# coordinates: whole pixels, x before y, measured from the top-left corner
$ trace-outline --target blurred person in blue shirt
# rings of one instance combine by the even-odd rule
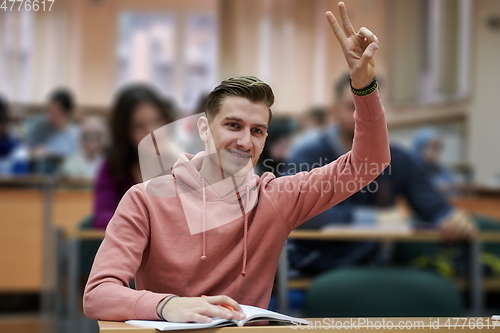
[[[77,151],[79,144],[79,140],[78,127],[72,123],[72,116],[74,108],[74,102],[72,94],[67,89],[58,89],[51,94],[47,105],[47,113],[37,117],[27,123],[26,138],[30,153],[34,163],[34,171],[42,173],[50,173],[56,170],[60,162],[70,155]]]
[[[14,136],[9,126],[9,114],[8,107],[6,102],[0,98],[0,159],[7,158],[12,153],[19,142]]]
[[[327,109],[321,106],[316,106],[309,109],[306,113],[302,119],[301,124],[301,129],[298,135],[294,139],[293,143],[288,154],[291,155],[295,154],[295,150],[300,148],[302,145],[307,144],[311,141],[315,141],[324,129],[327,124],[328,114]]]
[[[440,133],[436,128],[426,127],[418,130],[415,134],[413,140],[413,148],[419,162],[423,164],[423,167],[434,186],[440,191],[447,196],[453,196],[458,194],[458,190],[459,180],[458,176],[440,162],[440,158],[443,147],[443,142]]]
[[[395,145],[390,145],[391,163],[372,183],[339,204],[316,216],[302,225],[300,229],[318,229],[332,225],[348,226],[364,224],[368,222],[375,223],[377,216],[377,210],[395,207],[399,198],[403,196],[419,220],[428,226],[438,228],[443,240],[449,242],[461,241],[472,237],[476,228],[467,215],[451,207],[444,196],[435,189],[428,177],[425,170],[412,154]],[[291,150],[287,163],[288,174],[294,174],[327,164],[350,150],[352,145],[354,134],[354,103],[349,89],[350,79],[348,75],[344,75],[335,85],[335,104],[332,109],[336,116],[337,121],[314,138],[310,138],[304,142],[298,142]],[[315,274],[334,268],[379,261],[381,252],[379,244],[375,242],[350,242],[297,240],[291,243],[290,261],[293,269],[306,274],[310,273]],[[334,184],[341,185],[348,191],[348,184]]]
[[[11,175],[14,171],[15,165],[15,161],[14,157],[16,149],[19,145],[19,141],[14,135],[9,125],[9,111],[8,106],[6,102],[0,98],[0,175]]]

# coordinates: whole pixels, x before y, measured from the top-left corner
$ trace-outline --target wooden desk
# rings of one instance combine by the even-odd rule
[[[500,220],[500,197],[459,197],[451,200],[452,204],[457,207],[463,209],[468,212],[475,215],[488,217],[489,218]]]
[[[44,191],[40,189],[23,189],[5,188],[0,190],[0,207],[2,232],[0,232],[0,267],[5,268],[0,275],[0,292],[39,292],[42,287],[42,273],[44,226]],[[60,226],[67,230],[74,230],[81,219],[91,212],[92,193],[88,190],[66,190],[62,189],[54,192],[52,212],[52,219],[55,225]]]
[[[416,330],[423,333],[438,332],[451,332],[458,330],[465,332],[500,332],[500,321],[494,321],[489,317],[447,318],[415,318],[313,318],[308,320],[313,321],[313,328],[318,331],[333,330],[336,332],[395,332]],[[216,332],[221,333],[267,333],[300,332],[302,328],[307,332],[311,331],[312,327],[292,325],[282,325],[278,326],[264,326],[228,327],[198,330],[194,330],[172,331],[175,332],[184,332],[188,333],[201,332],[212,333]],[[99,321],[100,333],[148,333],[159,332],[151,328],[143,328],[137,327],[121,322]],[[481,328],[478,328],[478,323],[482,324]]]
[[[435,231],[415,230],[407,232],[406,231],[373,229],[339,228],[330,231],[308,230],[293,230],[289,236],[290,239],[317,240],[359,241],[370,241],[393,242],[399,241],[404,242],[439,242],[440,240],[439,234]],[[475,240],[483,242],[500,242],[500,231],[479,232]]]

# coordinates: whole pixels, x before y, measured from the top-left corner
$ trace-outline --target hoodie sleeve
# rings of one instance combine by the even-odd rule
[[[135,185],[124,196],[120,202],[117,209],[106,230],[106,236],[98,251],[84,292],[83,305],[85,315],[91,319],[100,320],[122,321],[134,319],[151,320],[159,320],[156,311],[157,304],[169,294],[154,293],[146,290],[131,290],[128,285],[141,264],[143,253],[148,243],[149,237],[149,217],[144,194],[140,189],[140,185]]]
[[[320,168],[316,168],[309,172],[301,172],[291,176],[269,179],[265,191],[269,195],[274,208],[290,231],[311,218],[342,201],[361,189],[377,177],[390,164],[390,154],[387,127],[384,110],[380,99],[379,90],[362,97],[353,94],[355,109],[354,117],[355,123],[355,133],[351,151],[341,156],[336,160]]]

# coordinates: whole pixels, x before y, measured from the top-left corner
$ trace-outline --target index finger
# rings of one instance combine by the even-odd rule
[[[227,305],[231,306],[234,310],[239,312],[244,313],[242,309],[238,303],[236,301],[229,297],[225,295],[219,295],[217,296],[207,297],[211,304],[220,305]]]
[[[337,20],[331,11],[327,11],[329,12],[326,12],[326,17],[334,33],[338,40],[341,44],[341,46],[346,38],[346,37],[343,31],[340,27]]]

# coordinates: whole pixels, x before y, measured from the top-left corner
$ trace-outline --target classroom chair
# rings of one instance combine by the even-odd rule
[[[359,267],[334,270],[322,274],[313,280],[306,299],[305,317],[311,318],[334,317],[435,317],[454,317],[461,316],[463,311],[463,304],[459,292],[453,283],[434,273],[399,268],[377,267]]]

